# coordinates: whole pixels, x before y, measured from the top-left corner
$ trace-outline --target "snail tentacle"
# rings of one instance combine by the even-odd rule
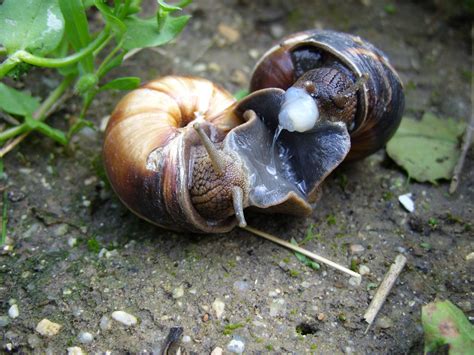
[[[225,166],[225,163],[220,153],[209,138],[201,127],[199,123],[193,123],[193,127],[196,131],[201,141],[207,152],[212,163],[213,167],[215,171],[218,175],[223,175]]]
[[[242,188],[238,186],[234,186],[232,189],[233,207],[234,205],[235,215],[236,217],[239,222],[239,227],[246,227],[247,225],[244,215],[244,196]]]

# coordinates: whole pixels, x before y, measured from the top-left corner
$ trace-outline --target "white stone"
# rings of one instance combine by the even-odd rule
[[[13,319],[17,318],[19,315],[19,309],[17,305],[15,304],[14,304],[9,308],[8,313],[8,315]]]
[[[359,244],[350,244],[349,249],[349,251],[351,255],[355,255],[363,253],[365,249],[363,245]]]
[[[183,297],[184,293],[184,289],[182,285],[174,289],[172,293],[172,297],[175,299],[179,299],[179,298]]]
[[[223,349],[219,347],[216,347],[216,348],[212,350],[211,355],[222,355],[223,353]]]
[[[191,342],[191,337],[187,335],[185,335],[182,337],[182,341],[183,343],[187,343]]]
[[[470,261],[474,260],[474,252],[469,253],[466,257],[466,261]]]
[[[216,298],[214,302],[212,303],[212,307],[216,315],[217,319],[220,319],[222,316],[224,312],[225,307],[225,303],[219,298]]]
[[[362,278],[360,277],[350,277],[349,280],[349,284],[352,286],[356,287],[360,285],[361,283]]]
[[[408,194],[400,195],[398,198],[399,201],[406,210],[411,213],[415,211],[415,205],[413,200],[412,199],[412,194],[410,193],[406,193]]]
[[[123,324],[127,326],[132,326],[136,325],[138,321],[136,317],[126,312],[122,311],[114,311],[112,314],[112,318],[118,322]]]
[[[359,265],[359,274],[364,275],[366,275],[370,273],[370,269],[365,265]]]
[[[81,331],[78,336],[78,340],[80,343],[87,344],[91,343],[94,339],[94,337],[91,333],[83,331]]]
[[[67,349],[67,354],[70,355],[81,355],[85,354],[80,347],[70,347],[68,348]]]
[[[67,242],[69,247],[73,248],[74,247],[77,245],[77,238],[73,237],[69,237]]]
[[[60,324],[52,322],[49,320],[45,318],[38,323],[36,327],[36,331],[43,336],[50,337],[51,337],[57,334],[60,330],[62,326]]]
[[[274,300],[273,300],[270,306],[270,316],[274,317],[277,316],[284,316],[286,312],[286,308],[285,301],[283,298],[279,298]]]
[[[240,341],[241,340],[232,339],[227,346],[227,350],[233,353],[241,354],[244,352],[245,346],[244,342]]]

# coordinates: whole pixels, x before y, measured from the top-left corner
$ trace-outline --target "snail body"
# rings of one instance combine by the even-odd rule
[[[238,102],[225,90],[205,79],[190,77],[168,76],[152,81],[127,95],[120,101],[111,116],[105,134],[103,156],[107,174],[113,188],[124,204],[142,218],[168,229],[208,233],[229,231],[237,225],[245,225],[243,212],[246,207],[258,211],[305,216],[312,212],[312,203],[317,201],[320,183],[344,160],[362,158],[381,147],[398,126],[403,108],[403,95],[400,82],[385,56],[371,45],[356,37],[329,31],[308,31],[289,37],[268,52],[256,66],[251,82],[251,94]]]

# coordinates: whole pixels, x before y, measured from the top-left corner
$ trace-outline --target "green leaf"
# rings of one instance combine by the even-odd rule
[[[0,109],[1,109],[11,114],[25,116],[28,114],[32,114],[39,106],[39,100],[27,94],[12,88],[0,82]]]
[[[27,114],[25,117],[25,122],[29,130],[34,130],[39,132],[47,136],[57,142],[63,145],[67,145],[68,141],[65,134],[61,131],[57,129],[51,127],[45,123],[37,120],[33,119],[31,115]]]
[[[436,301],[428,304],[422,307],[422,321],[425,337],[425,353],[436,351],[441,346],[448,345],[450,355],[465,354],[472,354],[474,351],[474,326],[468,320],[461,310],[448,300],[444,301]]]
[[[297,259],[305,265],[315,270],[319,270],[320,269],[320,265],[314,261],[302,254],[297,252],[294,252],[295,255]],[[291,244],[298,246],[298,244],[294,238],[291,238]]]
[[[136,48],[142,48],[158,46],[165,44],[174,39],[183,29],[191,16],[186,16],[174,17],[168,16],[165,21],[161,29],[159,31],[155,18],[142,19],[135,16],[131,16],[124,21],[127,26],[127,31],[124,38],[123,48],[126,50],[130,50]]]
[[[111,8],[106,5],[102,0],[96,0],[95,5],[99,11],[100,11],[106,22],[111,28],[114,31],[119,41],[125,33],[127,29],[126,25],[116,16],[114,14]]]
[[[233,95],[236,100],[240,100],[244,98],[249,95],[249,90],[247,89],[241,89],[239,90],[233,94]]]
[[[140,84],[141,79],[138,77],[122,77],[110,81],[101,87],[100,86],[100,91],[111,90],[132,90],[138,87]]]
[[[181,7],[168,4],[164,1],[160,0],[157,0],[159,6],[163,11],[170,12],[182,10],[182,8]]]
[[[89,33],[88,23],[84,6],[82,0],[59,0],[59,5],[65,20],[65,37],[71,44],[74,50],[77,51],[87,46],[91,41],[91,37]],[[84,71],[89,73],[94,70],[93,56],[90,54],[80,61]]]
[[[55,49],[61,41],[64,31],[64,19],[56,0],[44,0],[40,1],[22,0],[5,0],[3,4],[0,8],[0,41],[10,54],[18,50],[26,50],[36,55],[46,55]]]
[[[459,156],[459,138],[462,134],[464,129],[464,125],[452,119],[440,119],[430,113],[426,113],[420,121],[409,118],[404,118],[394,137],[387,143],[387,153],[396,163],[405,169],[410,177],[420,182],[428,182],[435,183],[439,179],[449,179]]]

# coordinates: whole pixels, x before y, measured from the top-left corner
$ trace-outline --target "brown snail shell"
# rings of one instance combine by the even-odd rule
[[[373,153],[379,149],[392,137],[399,125],[404,107],[404,96],[401,80],[384,53],[362,38],[344,33],[325,30],[310,30],[291,35],[283,39],[280,43],[269,50],[260,60],[255,67],[251,80],[250,91],[254,91],[266,88],[279,88],[286,90],[296,82],[307,71],[317,68],[334,68],[342,72],[354,81],[366,74],[367,79],[357,93],[357,107],[353,122],[347,122],[351,137],[351,151],[345,160],[353,160],[362,158]]]
[[[305,216],[312,212],[311,204],[317,200],[320,183],[350,154],[349,159],[360,158],[378,149],[394,132],[399,123],[403,106],[403,94],[400,82],[384,55],[371,45],[357,37],[328,31],[308,31],[290,37],[268,52],[256,67],[251,83],[252,94],[237,103],[227,91],[208,81],[200,78],[172,76],[157,79],[130,93],[121,100],[114,111],[106,129],[103,154],[106,171],[112,186],[124,204],[141,217],[155,224],[170,229],[197,232],[225,232],[245,223],[243,216],[244,209]],[[286,102],[287,89],[292,86],[305,91],[318,100],[319,109],[323,114],[310,130],[299,132],[281,131],[277,144],[273,144],[279,125],[279,116]],[[296,55],[296,62],[293,50],[302,48],[305,53]],[[367,73],[366,81],[358,80]]]
[[[215,140],[221,140],[227,131],[242,122],[236,121],[236,117],[216,116],[235,101],[228,92],[207,80],[197,78],[169,76],[148,83],[140,88],[131,92],[122,99],[113,112],[107,126],[103,150],[104,163],[109,180],[115,191],[123,203],[139,216],[153,223],[166,228],[178,230],[187,229],[197,231],[224,231],[236,225],[234,217],[223,223],[222,228],[210,228],[211,223],[202,218],[192,207],[189,194],[181,191],[188,191],[188,180],[187,169],[191,147],[199,142],[193,130],[189,129],[189,123],[199,115],[212,124]]]

